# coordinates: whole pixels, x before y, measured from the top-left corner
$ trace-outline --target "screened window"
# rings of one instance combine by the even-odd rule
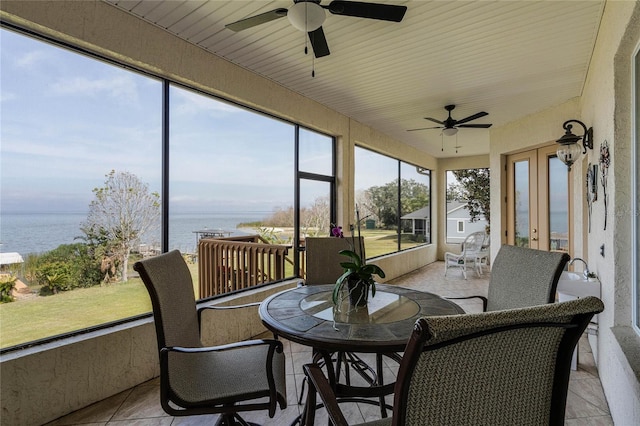
[[[123,321],[152,311],[148,294],[132,267],[136,260],[178,248],[184,255],[192,275],[196,298],[204,298],[298,275],[297,254],[299,235],[326,235],[335,215],[334,138],[160,79],[3,29],[2,33],[1,128],[0,162],[2,210],[0,279],[19,283],[18,298],[2,288],[0,349]],[[219,293],[204,291],[198,269],[199,243],[203,237],[238,237],[277,247],[267,253],[282,253],[283,257],[270,259],[268,265],[242,254],[221,256],[222,262],[211,269],[221,284]]]
[[[12,302],[0,304],[0,347],[6,347],[105,323],[151,311],[148,294],[138,279],[130,279],[132,262],[124,262],[124,252],[134,256],[141,246],[157,246],[160,240],[160,212],[154,203],[161,188],[161,167],[162,85],[161,81],[3,29],[2,36],[0,96],[2,100],[0,161],[1,177],[1,249],[3,256],[11,252],[20,256],[15,262],[2,265],[2,272],[17,279],[18,291]],[[150,219],[144,224],[138,222],[140,210],[127,211],[115,205],[124,199],[122,190],[102,191],[106,199],[100,200],[97,192],[107,186],[107,182],[133,188]],[[125,233],[121,223],[112,220],[119,214],[135,224],[138,234]],[[117,233],[122,244],[116,245],[113,238]],[[100,241],[103,232],[108,241]]]
[[[487,231],[489,223],[487,216],[489,208],[489,169],[485,168],[474,169],[450,170],[446,172],[446,243],[451,244],[462,243],[469,234],[480,231]]]
[[[360,147],[355,147],[355,188],[356,202],[361,221],[360,226],[362,234],[365,238],[366,252],[369,258],[395,252],[422,244],[431,242],[430,171]]]

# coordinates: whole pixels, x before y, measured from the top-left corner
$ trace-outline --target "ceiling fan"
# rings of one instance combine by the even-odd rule
[[[322,27],[326,17],[325,9],[335,15],[339,15],[398,22],[402,20],[407,9],[407,6],[350,1],[341,1],[335,0],[325,6],[320,4],[321,0],[294,0],[294,4],[289,9],[279,8],[234,22],[226,25],[226,28],[238,32],[286,16],[294,27],[299,30],[307,33],[316,58],[326,56],[330,54],[329,48]]]
[[[410,131],[414,131],[432,129],[443,129],[442,131],[445,135],[450,136],[455,135],[459,128],[488,128],[492,126],[492,124],[464,124],[470,121],[489,115],[487,112],[480,112],[459,120],[456,120],[451,117],[451,112],[455,107],[455,105],[448,105],[444,107],[448,112],[448,117],[446,120],[442,121],[429,117],[425,117],[425,119],[439,124],[441,126],[412,129],[407,130]]]

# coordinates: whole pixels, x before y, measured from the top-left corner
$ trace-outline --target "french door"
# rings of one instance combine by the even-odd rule
[[[549,251],[560,251],[569,252],[571,246],[570,192],[568,167],[555,156],[557,147],[554,145],[507,156],[507,244]]]

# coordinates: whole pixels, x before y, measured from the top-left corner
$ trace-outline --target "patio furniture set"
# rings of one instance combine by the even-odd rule
[[[276,294],[259,303],[259,312],[265,327],[274,333],[275,338],[247,341],[216,347],[203,347],[200,341],[199,318],[203,308],[197,310],[189,271],[180,253],[175,251],[138,262],[135,266],[151,296],[160,358],[161,405],[170,415],[220,414],[219,425],[247,424],[238,413],[265,409],[271,418],[278,407],[286,408],[284,357],[278,336],[313,348],[313,357],[303,369],[310,384],[303,414],[294,421],[313,426],[317,409],[324,406],[332,425],[348,425],[339,403],[357,401],[380,405],[380,419],[365,424],[371,425],[444,424],[563,424],[572,355],[579,339],[593,316],[605,309],[600,299],[591,296],[554,304],[558,279],[568,260],[568,255],[503,245],[494,260],[487,298],[482,296],[484,313],[468,314],[453,301],[431,293],[381,284],[367,307],[355,310],[334,308],[331,296],[332,285],[305,285]],[[371,375],[367,386],[352,386],[347,375],[340,375],[340,363],[349,362],[348,353],[377,353],[375,368],[366,369]],[[384,354],[400,362],[395,382],[383,383],[381,359]],[[393,394],[393,404],[389,406],[384,397]]]

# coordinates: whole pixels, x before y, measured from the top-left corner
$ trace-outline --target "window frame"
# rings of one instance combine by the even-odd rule
[[[640,43],[633,51],[631,63],[632,67],[631,80],[632,89],[631,116],[631,142],[632,200],[632,263],[632,310],[631,325],[636,334],[640,337],[640,266],[637,261],[640,256],[640,149],[637,144],[640,143],[640,119],[637,117],[640,112]]]

